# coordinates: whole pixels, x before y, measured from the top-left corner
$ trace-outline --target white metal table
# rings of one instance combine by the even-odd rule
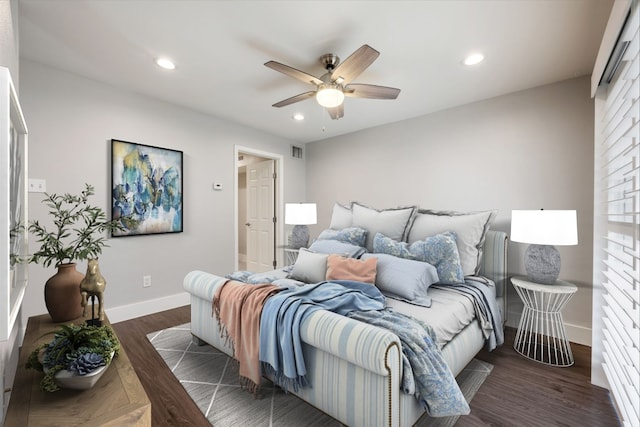
[[[513,347],[520,354],[529,359],[552,366],[567,367],[574,364],[574,360],[570,345],[565,332],[561,311],[577,290],[577,286],[569,282],[558,280],[556,284],[548,285],[531,282],[524,277],[512,277],[511,282],[524,304],[524,308],[520,320]]]
[[[299,249],[288,248],[284,248],[285,258],[285,265],[291,265],[295,264],[296,261],[299,253]]]

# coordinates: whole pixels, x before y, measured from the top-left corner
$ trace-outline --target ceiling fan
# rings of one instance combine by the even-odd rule
[[[317,86],[315,90],[302,93],[273,104],[273,107],[282,107],[314,97],[320,105],[326,108],[332,119],[338,119],[344,116],[344,96],[350,97],[374,99],[396,99],[401,89],[383,86],[355,83],[350,83],[377,59],[379,52],[365,44],[358,49],[341,63],[338,56],[330,53],[322,55],[319,60],[327,72],[319,78],[299,70],[275,61],[268,61],[264,65],[272,69],[304,82]]]

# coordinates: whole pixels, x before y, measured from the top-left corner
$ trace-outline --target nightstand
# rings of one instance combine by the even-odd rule
[[[577,290],[577,286],[571,283],[559,280],[553,285],[538,284],[530,281],[523,277],[512,277],[511,282],[524,304],[524,308],[520,320],[513,347],[518,353],[527,358],[548,365],[560,367],[567,367],[574,364],[574,360],[569,342],[566,335],[561,311]]]
[[[299,249],[288,248],[284,248],[285,258],[285,265],[294,265],[298,257]]]

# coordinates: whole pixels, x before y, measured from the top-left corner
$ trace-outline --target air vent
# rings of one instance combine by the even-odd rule
[[[303,151],[302,147],[294,146],[292,144],[291,149],[291,154],[293,158],[303,159]]]

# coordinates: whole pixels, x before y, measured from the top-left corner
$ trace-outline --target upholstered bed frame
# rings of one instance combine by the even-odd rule
[[[305,387],[294,393],[315,407],[349,426],[409,426],[414,424],[425,412],[414,397],[403,393],[400,386],[402,371],[400,339],[392,332],[324,310],[318,310],[301,323],[300,331],[310,387]],[[217,288],[225,282],[226,278],[199,271],[192,271],[184,278],[184,287],[191,295],[191,327],[193,336],[200,341],[207,343],[231,356],[233,352],[220,336],[219,326],[212,314],[212,299]],[[506,314],[506,296],[507,236],[505,232],[487,231],[479,274],[494,281],[496,286],[496,297],[504,318]],[[458,375],[483,347],[485,343],[478,321],[473,321],[442,348],[443,357],[454,375]]]

